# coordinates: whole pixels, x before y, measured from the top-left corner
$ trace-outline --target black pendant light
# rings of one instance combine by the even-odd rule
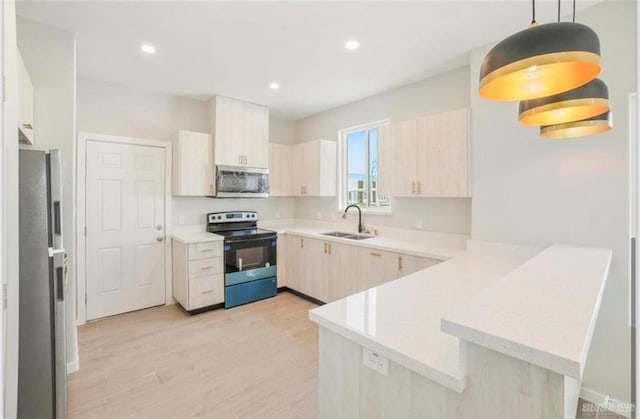
[[[537,25],[535,21],[535,0],[532,0],[533,10],[533,19],[530,27],[505,39],[492,48],[485,57],[481,67],[479,94],[488,99],[507,101],[526,100],[546,97],[567,91],[583,85],[594,79],[601,72],[600,59],[600,46],[597,34],[587,26],[573,22],[562,22]]]
[[[610,111],[608,89],[602,80],[596,78],[590,82],[573,90],[544,98],[521,101],[519,107],[519,122],[524,125],[530,125],[545,126],[564,123],[586,119]]]
[[[611,111],[603,113],[603,114],[583,120],[547,126],[542,126],[540,129],[540,135],[545,138],[552,139],[567,139],[580,137],[602,133],[611,130],[613,126]]]

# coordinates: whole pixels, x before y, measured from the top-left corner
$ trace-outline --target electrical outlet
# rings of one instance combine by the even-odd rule
[[[322,219],[322,214],[321,212],[317,212],[317,218],[318,220]]]
[[[279,219],[281,217],[280,212],[281,211],[276,211],[275,216],[276,219]]]
[[[422,229],[423,227],[423,219],[421,218],[416,218],[416,228],[418,229]]]
[[[179,216],[179,223],[180,225],[184,225],[185,223],[185,217],[186,216],[183,215]]]
[[[374,370],[380,374],[386,376],[388,376],[389,367],[388,363],[388,359],[366,348],[363,348],[363,364],[368,367]]]

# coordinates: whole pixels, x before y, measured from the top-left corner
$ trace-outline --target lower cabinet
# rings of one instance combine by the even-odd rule
[[[285,235],[287,267],[286,271],[287,287],[324,302],[330,302],[382,284],[439,263],[439,260],[401,254],[358,246],[292,235]]]
[[[176,240],[172,240],[172,266],[173,298],[188,311],[199,309],[224,302],[224,276],[223,241],[195,243],[186,244]]]

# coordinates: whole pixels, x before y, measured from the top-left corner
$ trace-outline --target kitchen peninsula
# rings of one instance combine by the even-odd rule
[[[311,310],[309,318],[320,325],[319,374],[319,417],[575,417],[582,375],[612,255],[608,249],[556,245],[543,249],[507,245],[469,240],[465,254],[405,277]]]

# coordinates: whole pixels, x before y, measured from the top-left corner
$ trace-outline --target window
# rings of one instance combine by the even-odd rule
[[[376,123],[365,126],[347,130],[341,132],[342,169],[341,180],[342,184],[341,203],[341,208],[354,203],[364,209],[390,211],[390,198],[378,194],[377,188],[379,180],[378,165],[379,152],[378,141],[379,127],[385,123]]]

